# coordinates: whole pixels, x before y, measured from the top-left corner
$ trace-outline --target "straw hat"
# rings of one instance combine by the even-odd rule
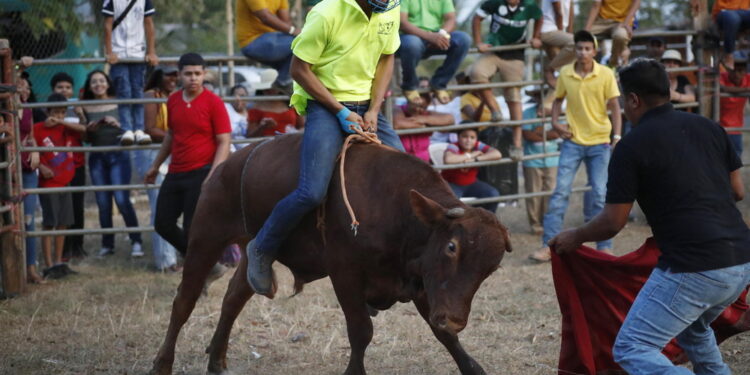
[[[681,53],[677,50],[673,49],[669,49],[664,52],[661,58],[662,61],[667,60],[672,60],[677,61],[681,63],[683,62]]]

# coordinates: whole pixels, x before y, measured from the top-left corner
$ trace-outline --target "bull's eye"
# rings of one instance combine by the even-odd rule
[[[456,250],[456,244],[452,241],[448,243],[447,248],[449,252],[454,253]]]

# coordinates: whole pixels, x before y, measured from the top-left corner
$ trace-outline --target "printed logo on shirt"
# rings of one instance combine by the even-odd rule
[[[381,22],[379,25],[378,35],[390,35],[393,31],[395,21],[391,21],[389,22]]]

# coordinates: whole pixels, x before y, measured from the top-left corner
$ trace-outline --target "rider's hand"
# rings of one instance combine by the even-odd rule
[[[372,133],[376,133],[378,129],[377,127],[378,121],[378,112],[372,111],[366,111],[363,118],[364,124],[364,131]]]
[[[336,115],[338,120],[343,131],[348,134],[355,134],[356,132],[351,127],[359,128],[361,131],[364,124],[363,118],[355,112],[350,111],[348,108],[344,107]]]

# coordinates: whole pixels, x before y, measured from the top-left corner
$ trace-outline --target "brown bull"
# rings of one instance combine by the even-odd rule
[[[505,251],[511,250],[507,232],[495,216],[483,209],[468,207],[455,198],[448,186],[432,168],[415,158],[383,146],[354,144],[346,156],[346,182],[349,199],[361,224],[356,236],[350,228],[351,220],[344,204],[338,172],[330,185],[327,201],[318,212],[307,215],[284,244],[277,260],[288,267],[295,277],[295,290],[301,290],[303,284],[329,276],[346,319],[351,355],[345,374],[364,374],[364,353],[373,336],[370,308],[385,310],[397,302],[413,301],[422,317],[427,321],[436,337],[449,351],[463,374],[484,374],[483,368],[460,346],[457,335],[466,325],[473,297],[483,280],[498,268]],[[170,374],[174,358],[174,350],[179,331],[193,310],[209,270],[229,243],[238,243],[244,247],[261,226],[276,203],[296,187],[298,172],[298,151],[302,137],[288,134],[258,146],[247,146],[222,164],[205,184],[193,219],[182,281],[175,299],[166,338],[154,362],[153,374]],[[224,298],[219,322],[207,352],[210,356],[207,372],[214,374],[225,373],[229,334],[236,318],[253,293],[246,280],[247,257],[243,256]]]

